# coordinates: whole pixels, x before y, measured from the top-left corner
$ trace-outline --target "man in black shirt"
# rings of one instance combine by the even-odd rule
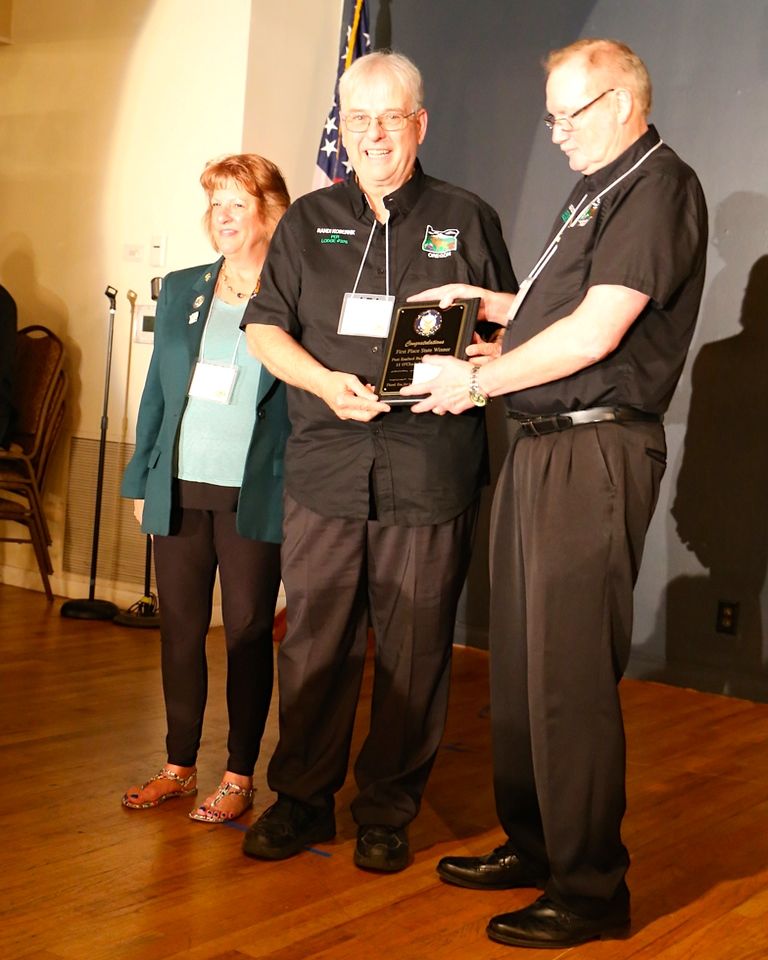
[[[354,862],[364,869],[395,871],[410,861],[406,827],[416,815],[444,726],[456,606],[467,570],[480,490],[488,480],[484,414],[476,409],[455,418],[417,417],[405,406],[380,403],[370,385],[378,381],[393,303],[432,284],[457,280],[501,290],[517,288],[496,213],[475,195],[425,175],[415,155],[428,127],[419,73],[412,63],[400,55],[376,53],[358,59],[343,76],[340,89],[344,139],[357,179],[303,196],[286,212],[273,237],[258,293],[245,312],[244,323],[251,351],[287,384],[292,431],[286,451],[286,491],[282,572],[287,602],[287,634],[279,652],[280,739],[267,776],[278,798],[246,834],[243,852],[257,858],[282,859],[335,835],[334,795],[344,782],[370,623],[375,637],[375,670],[370,729],[354,766],[359,792],[351,806],[359,829]]]
[[[698,179],[646,122],[652,92],[646,68],[629,48],[613,41],[585,40],[550,54],[547,63],[547,126],[580,178],[553,228],[547,247],[516,297],[457,286],[423,292],[425,298],[482,295],[485,316],[506,326],[502,356],[494,358],[490,346],[470,346],[476,362],[435,360],[443,372],[428,385],[432,395],[413,410],[458,413],[493,396],[504,395],[511,427],[510,449],[497,486],[492,520],[490,645],[495,789],[498,814],[508,840],[486,857],[445,857],[437,873],[448,882],[475,888],[544,887],[545,895],[527,908],[492,918],[487,931],[492,939],[511,945],[558,948],[626,932],[629,924],[628,854],[619,834],[625,807],[625,740],[617,687],[630,653],[633,588],[666,460],[662,419],[680,374],[695,324],[703,285],[707,236],[707,211]]]

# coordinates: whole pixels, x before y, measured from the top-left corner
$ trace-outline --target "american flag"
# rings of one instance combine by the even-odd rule
[[[349,24],[343,32],[333,101],[321,135],[313,181],[313,189],[321,188],[346,179],[351,169],[346,150],[341,141],[338,93],[339,78],[353,61],[371,50],[368,13],[365,0],[353,0],[353,4]]]

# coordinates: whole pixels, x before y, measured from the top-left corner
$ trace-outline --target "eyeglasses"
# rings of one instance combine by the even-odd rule
[[[546,126],[549,130],[553,130],[555,126],[559,126],[563,132],[571,132],[574,128],[573,121],[603,97],[609,93],[614,92],[615,88],[611,88],[604,91],[586,104],[569,115],[561,117],[555,117],[551,114],[547,114],[543,119]]]
[[[377,116],[371,116],[365,113],[357,112],[344,115],[343,120],[348,131],[358,133],[367,132],[372,121],[377,122],[383,131],[390,132],[404,129],[409,118],[415,115],[419,111],[413,111],[409,113],[404,113],[400,111],[388,111]]]

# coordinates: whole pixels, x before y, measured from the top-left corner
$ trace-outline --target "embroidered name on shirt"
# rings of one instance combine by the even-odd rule
[[[334,228],[326,227],[316,227],[317,234],[321,235],[321,244],[334,244],[349,245],[349,236],[354,236],[356,232],[355,229]]]
[[[452,253],[456,251],[458,246],[458,236],[460,231],[456,228],[450,228],[441,230],[435,229],[429,224],[426,229],[425,236],[421,246],[422,251],[426,252],[429,258],[445,258],[450,257]]]

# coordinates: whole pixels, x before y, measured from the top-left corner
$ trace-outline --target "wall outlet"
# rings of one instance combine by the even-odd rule
[[[715,628],[717,633],[728,635],[736,635],[738,628],[739,602],[719,600],[718,602]]]

